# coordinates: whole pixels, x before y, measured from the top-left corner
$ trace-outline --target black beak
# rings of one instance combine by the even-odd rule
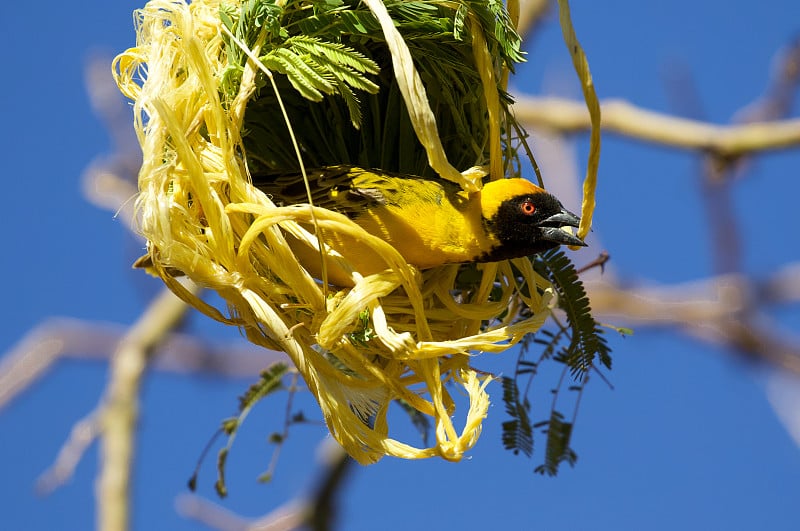
[[[560,212],[545,219],[539,223],[542,237],[547,240],[560,244],[564,244],[574,246],[588,246],[584,242],[573,235],[560,228],[565,226],[574,227],[578,227],[580,222],[580,218],[574,214],[562,208]]]

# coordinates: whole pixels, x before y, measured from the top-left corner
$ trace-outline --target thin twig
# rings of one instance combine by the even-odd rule
[[[63,351],[64,341],[58,337],[39,336],[39,334],[29,334],[0,359],[0,410],[10,402],[23,391],[29,388],[32,383],[40,378],[53,364]]]
[[[779,53],[777,59],[773,62],[775,66],[772,70],[766,90],[760,98],[738,111],[734,118],[734,122],[741,123],[761,122],[784,118],[791,112],[800,81],[800,38],[797,38]]]
[[[100,429],[97,409],[73,425],[68,441],[62,447],[53,465],[41,475],[37,482],[37,491],[42,494],[48,494],[63,485],[73,474],[76,467],[89,447],[99,435]]]
[[[108,67],[112,58],[98,54],[88,61],[85,71],[85,84],[93,110],[104,123],[113,146],[112,154],[102,156],[97,156],[83,172],[82,181],[84,196],[95,205],[113,211],[132,232],[136,232],[134,204],[133,200],[138,192],[136,182],[142,160],[142,156],[131,121],[130,107],[120,93]]]
[[[283,429],[280,435],[280,439],[276,444],[267,469],[261,477],[267,478],[271,481],[274,475],[280,457],[281,451],[285,444],[289,436],[292,422],[292,410],[295,394],[297,391],[299,376],[299,372],[293,372],[291,379],[291,383],[288,389],[288,394],[285,408]]]
[[[606,250],[601,251],[598,257],[576,270],[579,275],[596,267],[600,268],[601,273],[605,271],[605,265],[609,262],[610,258],[610,254]]]

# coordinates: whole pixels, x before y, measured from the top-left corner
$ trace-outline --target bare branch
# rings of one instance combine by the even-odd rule
[[[796,374],[800,374],[800,339],[781,335],[778,326],[757,310],[764,305],[778,301],[765,298],[768,293],[782,292],[781,303],[800,302],[800,266],[794,265],[764,282],[756,282],[742,275],[723,275],[696,282],[679,285],[636,287],[623,288],[614,282],[596,281],[586,283],[594,311],[605,318],[610,318],[616,323],[621,320],[640,329],[644,327],[673,327],[696,338],[722,346]],[[784,291],[776,287],[777,278],[788,288]]]
[[[105,124],[113,144],[113,154],[106,156],[97,156],[84,171],[82,177],[84,195],[94,204],[118,214],[129,229],[135,232],[134,198],[138,192],[136,181],[141,164],[142,156],[131,122],[132,116],[130,107],[120,93],[108,67],[112,58],[105,56],[96,56],[88,61],[85,73],[85,83],[94,112]]]
[[[100,428],[97,409],[73,425],[68,441],[62,447],[53,465],[41,475],[37,482],[37,490],[42,494],[48,494],[61,486],[71,478],[78,464],[89,447],[96,439],[100,432]]]
[[[536,26],[541,23],[544,17],[548,13],[550,6],[549,0],[520,0],[520,14],[517,29],[518,33],[525,39],[530,32],[534,31]]]
[[[220,531],[289,531],[301,528],[306,520],[307,507],[305,503],[293,500],[288,502],[272,511],[267,515],[253,521],[244,518],[230,511],[211,501],[195,495],[181,495],[176,501],[176,510],[185,518],[197,521],[210,528]]]
[[[742,241],[737,210],[734,204],[732,187],[736,176],[748,167],[749,157],[728,157],[715,153],[708,153],[703,160],[703,175],[700,179],[711,237],[709,243],[714,251],[712,255],[715,263],[715,273],[722,274],[742,270],[742,250],[746,242]],[[800,80],[798,65],[800,61],[800,39],[777,55],[774,67],[763,95],[737,112],[733,121],[739,123],[762,123],[786,118],[791,111],[792,102]],[[693,100],[697,102],[696,108],[700,109],[699,91],[688,75],[687,84],[694,95]]]
[[[108,323],[85,321],[67,318],[50,318],[30,331],[9,351],[0,360],[0,410],[47,373],[59,359],[95,360],[106,362],[117,347],[126,332],[125,326]],[[244,342],[226,343],[213,343],[200,337],[172,332],[158,347],[154,356],[153,369],[181,373],[205,373],[233,378],[245,378],[257,376],[261,370],[277,362],[289,360],[284,353],[264,349]]]
[[[800,301],[800,262],[785,265],[781,269],[771,276],[765,281],[757,285],[755,295],[757,299],[777,304],[796,302]]]
[[[596,267],[600,269],[601,273],[604,272],[606,264],[608,263],[611,258],[607,251],[603,250],[599,254],[596,258],[578,269],[577,272],[579,275]]]
[[[47,371],[56,359],[60,356],[64,346],[63,342],[58,336],[51,337],[50,334],[30,333],[0,359],[0,410]]]
[[[783,118],[791,112],[792,104],[800,82],[800,38],[798,38],[778,54],[771,73],[767,88],[761,97],[737,112],[734,121],[742,123],[768,121]]]
[[[102,422],[102,435],[100,453],[100,472],[96,481],[97,527],[100,531],[124,531],[129,528],[130,494],[130,477],[134,448],[134,438],[138,417],[138,396],[141,379],[149,357],[154,349],[181,320],[189,307],[165,287],[161,294],[156,298],[124,337],[112,359],[110,380],[98,411]],[[187,290],[200,291],[196,286],[187,285]]]
[[[606,131],[616,133],[636,139],[679,148],[710,151],[722,157],[730,157],[765,151],[797,147],[800,143],[800,118],[795,119],[739,125],[721,126],[642,109],[622,100],[607,100],[602,103],[602,128]],[[590,122],[584,103],[561,98],[547,97],[518,96],[514,109],[516,117],[527,126],[557,130],[563,133],[589,132]]]
[[[782,373],[778,372],[769,375],[766,388],[766,395],[776,414],[792,437],[796,445],[800,448],[800,410],[797,406],[800,402],[800,387],[798,387],[796,377]]]

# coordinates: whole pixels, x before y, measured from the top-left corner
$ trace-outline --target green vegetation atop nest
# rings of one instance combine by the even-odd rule
[[[223,3],[220,16],[228,31],[251,49],[259,47],[258,57],[273,74],[307,168],[344,163],[414,175],[433,175],[427,156],[414,131],[394,73],[389,49],[377,17],[362,3],[337,0],[289,0],[282,6],[268,0],[250,0],[237,7]],[[460,170],[487,163],[489,156],[489,127],[486,101],[473,50],[473,28],[480,27],[488,49],[501,102],[501,125],[506,165],[517,158],[509,140],[514,126],[507,109],[511,99],[502,89],[503,71],[513,71],[514,64],[523,60],[519,39],[501,1],[395,1],[384,4],[408,47],[422,79],[443,146],[451,164]],[[272,170],[293,171],[300,168],[274,92],[265,74],[259,74],[258,90],[248,104],[243,137],[249,163],[253,172]],[[229,65],[222,78],[223,92],[235,95],[247,57],[230,39],[226,42]]]

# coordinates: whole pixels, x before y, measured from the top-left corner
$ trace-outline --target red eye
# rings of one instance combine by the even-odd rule
[[[532,201],[526,200],[521,203],[520,208],[521,212],[526,215],[532,215],[536,212],[536,208]]]

